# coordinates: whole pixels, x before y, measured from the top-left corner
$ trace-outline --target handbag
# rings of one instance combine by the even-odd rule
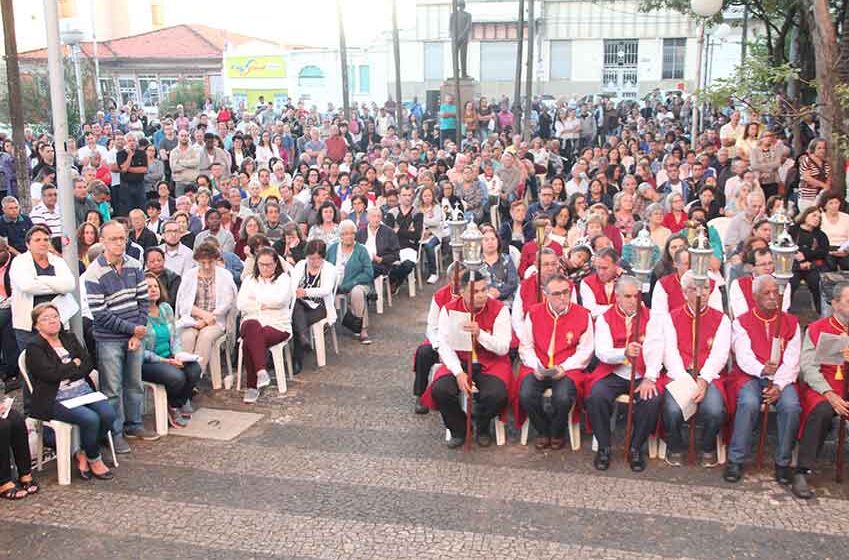
[[[362,318],[355,316],[350,309],[348,309],[342,320],[342,325],[356,334],[358,334],[362,331],[363,322]]]

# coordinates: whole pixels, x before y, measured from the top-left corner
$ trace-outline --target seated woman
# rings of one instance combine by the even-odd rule
[[[265,234],[265,227],[261,220],[256,215],[252,215],[245,218],[241,224],[239,237],[236,242],[235,253],[239,258],[244,260],[249,256],[246,250],[249,239],[255,235],[260,234]]]
[[[305,243],[300,229],[296,223],[289,223],[284,226],[283,234],[283,238],[274,242],[273,247],[289,266],[294,266],[304,258]]]
[[[178,292],[181,281],[180,275],[165,267],[165,252],[160,246],[147,248],[144,255],[144,262],[145,270],[152,273],[161,282],[164,289],[163,298],[171,307],[173,315],[173,309],[176,303],[176,296]]]
[[[316,215],[314,224],[310,228],[308,236],[308,240],[320,239],[327,245],[335,243],[338,239],[339,212],[334,202],[327,200],[321,204]]]
[[[238,292],[231,273],[226,268],[216,265],[221,255],[219,250],[215,244],[208,242],[200,245],[194,252],[193,256],[198,265],[184,273],[176,300],[176,323],[180,330],[181,344],[183,351],[199,355],[201,369],[205,372],[208,366],[219,367],[220,356],[212,352],[213,343],[226,331],[227,315],[233,308]]]
[[[361,344],[372,344],[367,332],[367,297],[372,290],[374,275],[374,271],[368,251],[364,245],[357,243],[355,237],[357,228],[355,224],[349,220],[343,220],[340,224],[340,241],[329,247],[327,254],[327,261],[334,265],[337,271],[337,278],[341,278],[338,283],[337,293],[346,295],[349,299],[349,311],[343,319],[343,325],[359,335]]]
[[[442,242],[445,227],[442,209],[436,201],[436,194],[433,187],[424,186],[419,191],[414,205],[417,211],[423,215],[423,229],[421,241],[428,273],[427,282],[432,285],[438,281],[436,256],[435,250]]]
[[[9,411],[5,419],[0,417],[0,498],[11,500],[19,500],[38,492],[40,486],[33,478],[31,471],[31,456],[28,438],[28,429],[24,417],[14,409]],[[11,477],[11,463],[10,450],[13,454],[18,476],[18,482],[13,481]],[[0,406],[0,416],[2,415],[2,406]]]
[[[511,258],[500,250],[500,241],[492,225],[486,224],[481,227],[482,241],[484,268],[489,274],[489,296],[505,302],[510,302],[519,284],[518,272]]]
[[[795,224],[790,228],[790,234],[798,248],[793,265],[793,276],[790,281],[791,293],[794,295],[804,279],[811,293],[817,314],[821,314],[821,300],[820,271],[825,272],[829,271],[826,260],[829,255],[829,244],[828,237],[821,231],[821,212],[817,206],[808,206],[798,217]]]
[[[331,325],[337,320],[333,298],[333,289],[336,282],[336,267],[325,259],[326,247],[322,240],[312,240],[305,245],[306,258],[296,264],[292,273],[292,284],[296,300],[292,312],[292,325],[295,336],[294,345],[293,367],[296,373],[301,370],[304,351],[310,350],[310,326],[326,317]]]
[[[62,401],[90,393],[95,389],[90,377],[95,363],[73,334],[63,331],[58,308],[51,301],[35,306],[32,311],[32,321],[37,335],[26,351],[26,366],[32,382],[31,413],[32,417],[47,421],[54,420],[78,425],[81,450],[75,457],[81,478],[88,481],[93,476],[99,479],[108,480],[114,476],[102,461],[99,444],[107,435],[114,423],[116,413],[109,401],[103,400],[71,408],[64,407]]]
[[[238,294],[237,305],[242,315],[240,332],[244,349],[243,353],[245,361],[247,390],[243,399],[245,403],[255,403],[258,399],[262,388],[270,385],[270,377],[266,369],[267,352],[272,347],[288,339],[292,333],[290,302],[292,293],[289,275],[285,273],[283,266],[276,252],[269,247],[262,247],[257,252],[253,273],[244,280]]]
[[[244,266],[240,273],[239,284],[254,273],[255,262],[255,255],[264,247],[273,247],[271,242],[265,234],[257,234],[250,238],[244,252],[248,255],[244,261]],[[284,270],[287,274],[291,274],[292,266],[282,257],[278,255]]]
[[[194,361],[182,361],[175,356],[181,353],[180,339],[177,335],[173,309],[168,302],[168,293],[160,277],[149,271],[145,275],[147,281],[149,302],[147,333],[144,340],[144,354],[142,368],[142,381],[164,385],[168,396],[169,411],[168,412],[169,422],[172,427],[178,428],[187,426],[193,410],[191,404],[192,393],[200,378],[201,372],[200,365]]]

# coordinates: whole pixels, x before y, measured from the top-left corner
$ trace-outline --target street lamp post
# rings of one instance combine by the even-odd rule
[[[79,30],[73,28],[61,33],[61,38],[63,43],[69,46],[75,73],[76,89],[79,113],[79,118],[80,130],[85,120],[85,105],[80,65],[80,44],[83,38],[83,33]]]
[[[702,53],[704,44],[705,30],[705,23],[706,19],[714,16],[721,10],[723,1],[721,0],[691,0],[690,5],[692,10],[696,15],[701,17],[699,24],[696,64],[696,77],[694,82],[696,91],[700,86],[701,82],[702,64]],[[695,150],[695,145],[699,130],[699,104],[693,99],[690,100],[693,101],[691,111],[691,145]]]

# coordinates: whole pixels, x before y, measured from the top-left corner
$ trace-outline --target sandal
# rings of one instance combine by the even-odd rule
[[[0,497],[7,500],[13,501],[20,500],[26,498],[30,494],[25,490],[20,488],[16,485],[14,485],[9,488],[1,493],[0,492]]]
[[[26,491],[29,495],[33,495],[38,493],[40,489],[40,485],[35,479],[31,477],[29,481],[20,481],[20,485],[22,489]]]

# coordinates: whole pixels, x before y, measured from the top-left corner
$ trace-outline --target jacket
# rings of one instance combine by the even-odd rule
[[[168,327],[170,338],[170,348],[172,357],[182,351],[181,342],[177,330],[174,318],[174,312],[171,306],[166,302],[159,303],[159,313],[162,320]],[[148,314],[147,332],[143,341],[143,358],[144,362],[162,362],[165,358],[159,356],[155,353],[156,341],[156,335],[149,315]]]
[[[348,262],[345,267],[344,275],[338,285],[337,293],[345,294],[350,292],[357,285],[364,285],[371,286],[374,279],[374,271],[371,260],[364,245],[356,243],[352,254]],[[329,247],[326,259],[332,265],[336,265],[338,249],[340,245],[338,241]]]
[[[290,276],[284,272],[273,281],[255,277],[251,275],[244,279],[238,293],[237,306],[241,314],[242,325],[246,320],[256,320],[264,327],[270,327],[280,332],[292,333],[291,316],[292,291]]]
[[[236,301],[237,291],[231,272],[221,266],[215,266],[215,287],[216,293],[214,314],[217,324],[222,330],[226,330],[227,316]],[[177,295],[176,304],[176,312],[177,322],[180,327],[192,326],[197,323],[191,314],[196,298],[198,282],[198,267],[187,270],[183,276]]]
[[[336,268],[333,263],[326,260],[322,263],[319,286],[315,288],[305,289],[306,297],[321,298],[323,299],[326,312],[326,317],[330,324],[335,323],[337,318],[334,299],[334,290],[337,280],[337,275]],[[293,299],[295,291],[299,286],[305,275],[307,264],[305,259],[297,262],[292,272],[292,285]]]
[[[388,270],[392,264],[400,260],[400,248],[397,234],[390,227],[385,224],[381,223],[375,235],[376,256],[381,257],[381,262],[379,266]],[[365,247],[368,237],[368,226],[357,231],[356,236],[356,241]]]
[[[26,366],[33,388],[30,405],[31,415],[35,418],[50,421],[53,417],[53,410],[60,383],[62,380],[74,381],[85,378],[91,373],[94,367],[94,362],[74,335],[64,331],[59,333],[59,338],[71,359],[79,358],[82,363],[78,366],[71,361],[63,364],[58,355],[46,339],[39,335],[35,337],[27,349],[25,357]],[[92,382],[88,380],[89,384],[94,388]]]
[[[62,258],[52,253],[48,253],[48,262],[54,268],[55,276],[38,276],[32,254],[28,251],[14,258],[9,268],[9,276],[12,292],[11,297],[13,328],[28,331],[32,329],[31,313],[33,306],[34,296],[55,294],[59,295],[68,293],[74,290],[75,286],[74,278],[68,266]]]

